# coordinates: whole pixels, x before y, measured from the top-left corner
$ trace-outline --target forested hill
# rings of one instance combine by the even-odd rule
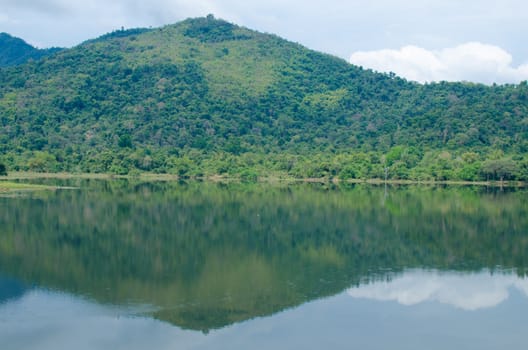
[[[0,153],[9,169],[127,173],[131,171],[175,172],[183,176],[215,174],[242,174],[250,178],[269,172],[306,177],[337,176],[343,178],[383,177],[385,173],[392,178],[478,179],[493,178],[522,179],[528,177],[528,84],[489,87],[470,83],[443,83],[423,85],[408,82],[393,75],[380,74],[351,65],[335,57],[310,50],[272,35],[259,33],[207,16],[156,29],[138,29],[117,31],[39,60],[14,67],[0,69]]]
[[[31,59],[37,60],[48,55],[52,54],[61,50],[60,48],[44,49],[38,49],[28,44],[24,40],[12,36],[6,33],[0,33],[0,67],[11,66],[24,63]]]

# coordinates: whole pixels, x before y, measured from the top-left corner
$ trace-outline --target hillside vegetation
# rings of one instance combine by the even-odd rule
[[[517,85],[489,86],[467,83],[440,83],[423,85],[409,82],[392,74],[380,74],[354,66],[338,58],[310,50],[272,35],[259,33],[207,16],[156,29],[138,29],[117,31],[38,60],[0,70],[0,156],[10,170],[130,173],[141,171],[176,173],[181,176],[228,175],[254,179],[260,175],[280,175],[302,177],[376,178],[453,180],[528,179],[528,89],[526,82]]]

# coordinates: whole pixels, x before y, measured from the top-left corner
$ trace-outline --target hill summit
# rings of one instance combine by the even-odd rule
[[[273,35],[260,33],[208,16],[154,29],[120,30],[21,65],[0,69],[0,142],[4,161],[10,169],[127,173],[131,171],[173,172],[183,176],[222,174],[283,174],[302,177],[380,178],[447,179],[525,178],[528,174],[528,84],[487,87],[483,85],[464,83],[444,83],[422,85],[409,82],[392,74],[380,74],[354,66],[341,59],[308,49]]]

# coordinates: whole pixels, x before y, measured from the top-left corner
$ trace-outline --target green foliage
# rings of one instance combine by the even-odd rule
[[[123,38],[128,38],[131,40],[136,40],[135,36],[144,33],[148,31],[148,29],[142,28],[137,28],[129,29],[125,30],[123,27],[122,29],[113,31],[113,32],[103,35],[96,39],[87,41],[86,43],[94,42],[103,41],[110,39]]]
[[[339,173],[339,178],[343,180],[353,179],[357,179],[362,177],[360,175],[360,171],[356,165],[355,164],[349,164],[345,166],[344,166]]]
[[[394,164],[395,162],[400,160],[401,159],[404,148],[404,147],[400,145],[394,147],[387,153],[385,157],[386,161],[389,166]]]
[[[28,166],[29,170],[37,172],[54,172],[58,171],[58,164],[56,159],[53,155],[46,152],[37,151],[33,155],[28,161]]]
[[[216,20],[213,15],[209,15],[205,18],[200,18],[188,21],[187,22],[187,27],[184,32],[186,36],[197,39],[204,43],[215,43],[232,40],[242,40],[249,39],[250,36],[242,34],[237,34],[236,32],[237,26],[222,20]]]
[[[240,174],[240,180],[244,182],[253,182],[253,183],[258,181],[258,175],[254,170],[246,169],[247,170],[243,170]]]
[[[528,150],[528,87],[526,83],[488,87],[476,84],[460,83],[414,84],[392,75],[380,74],[351,65],[343,60],[307,49],[274,36],[255,32],[209,16],[157,29],[120,30],[36,61],[0,70],[0,151],[7,156],[5,162],[12,169],[127,173],[133,170],[176,173],[186,177],[216,174],[238,177],[245,170],[262,175],[278,173],[298,177],[384,178],[386,172],[391,179],[501,179],[527,180],[523,156]],[[509,158],[516,167],[496,172],[486,160]],[[43,165],[37,151],[49,155],[50,165]]]
[[[131,148],[133,147],[132,140],[131,136],[128,134],[124,135],[123,135],[119,138],[118,145],[119,147],[124,148]]]
[[[6,176],[8,175],[7,171],[7,167],[4,165],[6,164],[0,163],[0,176]]]
[[[499,159],[495,160],[489,160],[485,161],[482,165],[482,172],[488,177],[494,180],[499,180],[501,181],[514,179],[518,174],[518,167],[516,163],[511,159]]]

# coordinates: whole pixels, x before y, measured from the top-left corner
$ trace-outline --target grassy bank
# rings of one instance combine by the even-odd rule
[[[12,192],[21,191],[26,191],[49,190],[53,190],[58,189],[58,187],[41,185],[29,184],[25,183],[21,183],[6,181],[0,181],[0,193]]]

